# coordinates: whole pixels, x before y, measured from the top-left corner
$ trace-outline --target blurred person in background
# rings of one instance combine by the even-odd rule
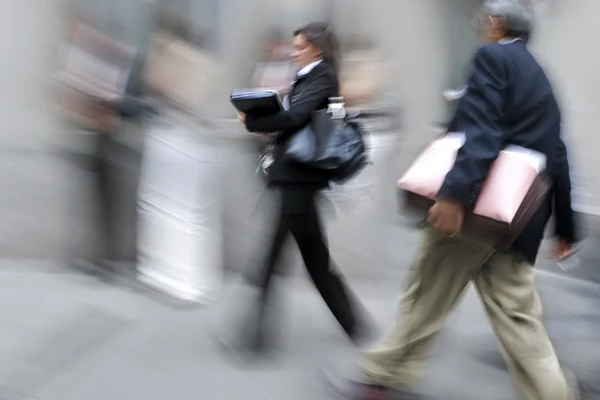
[[[139,79],[143,61],[140,57],[135,58],[136,52],[112,34],[100,29],[79,9],[73,4],[69,21],[67,36],[61,54],[62,55],[57,75],[60,83],[60,100],[62,116],[73,128],[93,133],[94,149],[91,158],[91,170],[95,175],[93,187],[98,203],[95,208],[94,225],[96,236],[90,254],[76,257],[71,261],[74,267],[99,275],[104,278],[111,277],[119,258],[117,239],[117,222],[115,187],[113,157],[118,145],[113,136],[119,132],[121,118],[137,118],[143,113],[144,107],[141,101],[141,89]]]
[[[355,223],[363,227],[366,220],[373,221],[370,209],[378,194],[377,182],[381,182],[382,175],[389,166],[394,153],[395,141],[391,142],[389,133],[394,129],[396,110],[392,110],[385,98],[389,68],[381,57],[379,50],[371,36],[357,33],[349,35],[341,42],[340,83],[340,96],[344,98],[345,107],[348,112],[359,112],[361,125],[364,131],[370,133],[365,136],[369,146],[369,155],[372,161],[360,174],[342,185],[331,185],[330,190],[324,193],[331,200],[335,216],[342,214],[352,215]]]
[[[273,135],[275,143],[273,164],[267,167],[269,186],[277,191],[279,198],[278,208],[274,210],[278,215],[272,234],[266,258],[253,282],[261,289],[259,303],[255,314],[251,312],[238,331],[240,337],[228,344],[228,349],[245,354],[255,355],[272,349],[275,339],[268,330],[269,307],[277,302],[272,297],[273,278],[279,268],[280,254],[289,235],[293,236],[298,246],[307,270],[314,284],[332,313],[352,341],[360,342],[369,331],[358,312],[358,306],[340,274],[335,269],[332,263],[316,199],[319,193],[328,186],[332,177],[328,171],[297,164],[285,158],[286,144],[292,136],[309,123],[312,112],[328,108],[329,98],[339,96],[338,68],[339,64],[338,42],[330,26],[323,23],[312,23],[294,32],[292,57],[298,71],[290,93],[284,100],[286,110],[274,115],[258,118],[240,114],[240,118],[249,132]]]
[[[293,63],[289,55],[290,51],[290,44],[279,30],[271,32],[263,60],[257,65],[252,81],[254,88],[275,90],[283,96],[288,92],[290,87],[289,83],[294,77],[296,71]]]
[[[423,374],[426,358],[448,314],[462,297],[469,282],[473,281],[499,341],[515,388],[523,400],[570,400],[579,398],[579,386],[572,375],[562,368],[543,324],[541,301],[536,287],[534,265],[547,223],[551,215],[553,198],[564,199],[556,203],[558,213],[566,217],[558,219],[556,257],[568,257],[575,249],[573,219],[567,216],[571,213],[569,188],[564,185],[564,173],[568,168],[565,148],[561,140],[561,114],[550,83],[543,70],[525,46],[532,30],[534,15],[531,6],[520,0],[489,0],[483,3],[480,22],[483,44],[476,53],[467,91],[457,108],[454,126],[457,131],[466,133],[466,142],[459,151],[454,165],[444,181],[436,203],[430,210],[418,255],[411,268],[407,288],[401,303],[403,315],[379,346],[366,353],[366,359],[355,375],[345,382],[334,374],[326,374],[330,387],[345,399],[390,398],[417,398],[414,387]],[[501,252],[483,244],[461,237],[460,233],[466,209],[474,205],[490,166],[505,145],[518,145],[543,153],[547,158],[546,172],[558,194],[549,195],[517,240],[511,252]]]
[[[383,89],[387,78],[387,71],[385,65],[381,61],[378,56],[375,45],[368,37],[360,36],[349,39],[346,46],[342,50],[342,57],[340,79],[340,93],[349,109],[357,109],[364,110],[372,108],[372,104]]]
[[[214,97],[212,89],[219,82],[214,57],[207,50],[210,34],[199,30],[187,16],[185,9],[174,9],[165,1],[159,10],[158,23],[144,79],[158,116],[147,124],[138,201],[140,228],[138,244],[138,276],[141,283],[184,304],[206,304],[214,301],[220,292],[223,275],[221,236],[221,199],[219,190],[220,162],[219,152],[206,140],[215,130],[211,113]]]

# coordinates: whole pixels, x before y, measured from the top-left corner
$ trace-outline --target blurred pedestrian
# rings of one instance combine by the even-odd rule
[[[293,63],[289,56],[289,52],[290,43],[284,39],[282,32],[275,31],[270,34],[266,51],[264,57],[258,64],[253,77],[253,87],[256,88],[275,90],[282,95],[286,95],[290,88],[289,83],[293,78],[296,71]]]
[[[147,123],[138,200],[140,223],[138,269],[139,280],[147,286],[180,302],[196,304],[207,304],[219,297],[223,276],[222,254],[220,174],[222,161],[219,152],[208,138],[216,131],[211,114],[214,97],[212,90],[218,79],[214,58],[206,48],[210,34],[200,34],[182,9],[177,12],[161,9],[145,77],[158,116]]]
[[[98,273],[103,277],[110,277],[119,258],[117,227],[118,221],[116,210],[114,154],[118,144],[113,137],[119,132],[121,118],[136,118],[142,111],[138,104],[139,90],[133,84],[143,63],[135,61],[135,50],[111,35],[93,26],[91,22],[82,15],[74,13],[74,17],[69,27],[68,37],[63,45],[59,68],[56,76],[60,86],[60,101],[62,114],[73,128],[92,133],[94,150],[91,156],[90,170],[94,175],[93,187],[97,201],[94,214],[94,223],[89,229],[97,234],[93,241],[93,249],[85,254],[76,256],[72,261],[73,266],[88,272]]]
[[[240,119],[248,131],[273,136],[275,143],[272,165],[265,166],[268,172],[269,187],[277,191],[279,198],[279,205],[273,212],[277,213],[277,219],[270,237],[270,243],[265,261],[252,281],[261,290],[257,313],[249,313],[241,328],[236,342],[230,344],[233,350],[255,354],[271,349],[275,338],[267,331],[268,309],[276,302],[272,297],[273,276],[279,268],[280,254],[289,235],[293,236],[297,244],[308,272],[314,284],[332,313],[352,341],[360,342],[368,331],[367,326],[358,311],[358,305],[354,300],[340,273],[336,271],[332,263],[316,199],[319,193],[329,185],[332,174],[328,171],[294,163],[285,157],[286,145],[292,136],[309,123],[312,113],[328,107],[330,98],[339,96],[338,68],[339,60],[337,40],[330,26],[322,23],[312,23],[294,32],[292,58],[298,69],[290,94],[284,100],[286,110],[274,115],[257,118],[240,114]]]
[[[473,281],[502,348],[515,387],[523,400],[569,400],[577,398],[578,386],[570,374],[562,368],[542,321],[542,305],[535,283],[534,265],[547,222],[552,212],[552,195],[548,197],[525,228],[510,252],[503,252],[460,236],[465,210],[473,207],[491,164],[506,144],[524,146],[547,156],[546,172],[553,183],[561,182],[566,163],[565,147],[561,145],[561,114],[550,84],[543,70],[530,53],[526,44],[533,26],[533,12],[530,5],[518,0],[489,0],[484,3],[481,16],[481,33],[485,43],[476,53],[467,92],[459,102],[454,127],[466,135],[466,141],[459,151],[452,169],[447,175],[434,205],[429,211],[428,224],[424,229],[419,252],[411,268],[407,288],[401,303],[403,314],[387,337],[374,349],[366,353],[366,358],[356,376],[345,383],[329,374],[331,386],[347,398],[366,399],[378,395],[382,398],[415,398],[414,389],[424,370],[426,358],[448,314],[462,297],[468,284]],[[570,218],[560,218],[557,232],[561,235],[558,258],[568,255],[575,247]],[[565,185],[555,185],[562,198],[570,196]],[[569,202],[563,201],[557,205],[564,208]]]
[[[348,41],[347,47],[342,54],[341,70],[340,75],[340,93],[349,109],[359,109],[363,112],[371,109],[375,100],[380,96],[389,77],[387,67],[384,62],[380,59],[374,43],[367,37],[358,36]]]

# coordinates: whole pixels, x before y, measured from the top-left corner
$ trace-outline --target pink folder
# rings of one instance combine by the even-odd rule
[[[474,207],[466,218],[471,221],[475,219],[476,231],[487,224],[481,219],[495,221],[495,227],[504,227],[512,231],[511,238],[516,238],[516,230],[522,229],[533,213],[532,207],[539,207],[548,187],[540,182],[545,167],[546,159],[543,154],[517,146],[509,146],[502,151],[492,165]],[[418,203],[422,207],[433,204],[447,174],[453,166],[457,152],[464,142],[464,134],[449,134],[444,137],[434,141],[424,150],[397,183],[398,188],[407,194],[410,201]],[[466,226],[467,231],[471,228]]]

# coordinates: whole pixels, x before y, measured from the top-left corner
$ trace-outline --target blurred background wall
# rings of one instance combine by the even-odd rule
[[[466,67],[477,41],[471,21],[480,0],[293,0],[172,0],[172,6],[188,7],[198,29],[211,32],[212,46],[226,75],[222,82],[223,97],[216,106],[215,119],[219,121],[212,134],[230,154],[225,174],[228,194],[225,198],[226,264],[227,268],[240,268],[253,246],[247,234],[262,222],[253,209],[262,192],[260,179],[254,175],[257,145],[240,127],[227,100],[231,88],[248,85],[265,40],[274,26],[279,26],[287,36],[297,27],[312,20],[329,20],[342,38],[352,35],[369,36],[391,68],[384,95],[398,112],[399,124],[387,129],[387,153],[371,210],[380,210],[369,215],[370,225],[354,226],[351,218],[341,218],[331,224],[337,232],[351,231],[355,234],[341,236],[334,245],[344,262],[360,269],[367,263],[394,263],[389,251],[391,226],[397,226],[394,181],[422,147],[434,134],[433,124],[448,120],[452,110],[441,95],[443,89],[460,85],[466,77]],[[85,135],[67,131],[52,112],[52,101],[47,80],[64,23],[67,2],[60,0],[6,0],[0,7],[0,76],[6,93],[0,101],[0,117],[3,127],[0,137],[0,186],[0,257],[15,258],[64,259],[86,226],[84,222],[86,199],[77,192],[85,180],[79,167],[68,154],[86,151]],[[590,41],[599,29],[592,19],[600,9],[596,0],[546,1],[538,35],[532,46],[547,66],[560,94],[568,123],[569,141],[573,143],[575,163],[588,189],[582,200],[591,207],[597,199],[590,193],[600,193],[600,175],[592,168],[593,156],[584,149],[598,148],[600,139],[593,133],[600,89],[596,71],[600,61]],[[77,0],[81,5],[144,52],[147,48],[156,4],[150,0]],[[124,252],[131,254],[136,237],[128,227],[135,224],[135,182],[143,132],[141,127],[129,126],[121,136],[133,151],[122,156],[123,209]],[[371,246],[379,251],[377,259],[369,259],[354,245],[364,243],[366,237],[374,238]]]
[[[600,110],[600,78],[598,73],[600,61],[600,57],[594,49],[593,43],[600,30],[598,24],[594,22],[594,18],[600,11],[600,3],[592,0],[581,0],[566,2],[558,0],[539,1],[540,22],[538,34],[534,36],[532,46],[546,68],[560,99],[563,115],[565,141],[570,147],[571,155],[570,160],[575,173],[575,190],[577,206],[581,211],[598,216],[600,212],[600,169],[597,163],[596,149],[600,147],[600,136],[597,132],[598,128],[598,110]]]
[[[43,257],[54,258],[63,256],[67,239],[69,187],[68,169],[57,153],[57,148],[63,141],[58,121],[53,117],[47,94],[47,74],[55,53],[56,38],[61,25],[59,18],[61,4],[56,0],[35,0],[24,2],[17,0],[7,0],[0,5],[0,50],[2,57],[0,64],[0,81],[3,91],[0,107],[0,119],[2,126],[0,137],[0,222],[0,255],[8,258],[23,257],[32,258]]]

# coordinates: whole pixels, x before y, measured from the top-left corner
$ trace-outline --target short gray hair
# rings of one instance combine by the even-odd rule
[[[533,6],[530,0],[485,0],[482,9],[484,14],[503,20],[510,35],[528,40],[533,30],[533,26],[535,21],[535,15]]]

